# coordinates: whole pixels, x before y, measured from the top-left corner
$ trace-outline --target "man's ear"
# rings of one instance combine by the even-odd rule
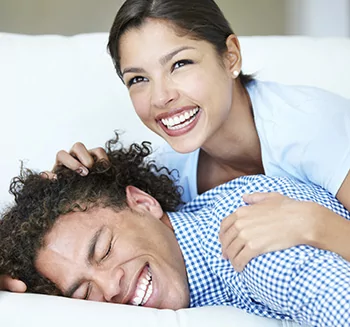
[[[139,212],[143,212],[147,211],[153,216],[158,219],[162,218],[163,214],[163,210],[157,200],[147,193],[134,186],[130,185],[126,187],[126,199],[127,203],[130,208]]]
[[[226,42],[227,51],[225,57],[226,55],[226,61],[228,64],[228,68],[234,78],[238,76],[241,70],[242,66],[242,60],[239,41],[236,35],[232,34],[227,37]]]

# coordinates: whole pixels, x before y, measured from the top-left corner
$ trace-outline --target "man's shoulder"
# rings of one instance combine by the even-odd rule
[[[267,186],[272,184],[275,179],[270,178],[265,175],[252,175],[248,176],[243,176],[229,181],[205,192],[201,194],[189,202],[184,205],[181,210],[185,212],[190,212],[197,211],[205,207],[211,207],[221,206],[225,203],[233,202],[231,201],[241,199],[242,195],[246,193],[261,192],[267,189]]]
[[[328,208],[349,219],[350,217],[348,212],[336,198],[329,192],[320,186],[310,183],[305,183],[290,177],[271,177],[264,175],[251,175],[237,178],[208,191],[200,195],[185,205],[182,209],[185,212],[194,212],[205,208],[209,208],[224,212],[226,210],[233,211],[241,206],[246,205],[242,198],[243,194],[247,194],[257,192],[277,192],[296,200],[303,201],[312,201],[320,204]]]

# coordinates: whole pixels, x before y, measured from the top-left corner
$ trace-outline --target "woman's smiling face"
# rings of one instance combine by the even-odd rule
[[[206,41],[199,40],[177,33],[172,25],[160,20],[147,19],[139,28],[133,28],[125,32],[122,36],[119,43],[121,71],[123,75],[123,79],[129,90],[130,95],[137,114],[146,126],[162,137],[178,152],[185,153],[190,152],[202,146],[215,135],[226,121],[232,106],[233,81],[231,62],[226,57],[220,58],[213,45]]]

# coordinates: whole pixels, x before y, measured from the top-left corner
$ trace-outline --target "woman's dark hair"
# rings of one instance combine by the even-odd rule
[[[121,36],[127,31],[132,29],[141,27],[144,22],[149,18],[157,19],[166,21],[172,24],[179,34],[186,34],[197,40],[204,40],[212,44],[216,50],[217,54],[221,56],[227,51],[226,40],[228,36],[234,33],[229,23],[224,16],[221,10],[213,0],[126,0],[119,10],[116,16],[110,31],[108,45],[108,50],[113,60],[118,75],[122,80],[122,75],[120,65],[119,44]],[[254,78],[250,75],[245,75],[241,71],[239,77],[242,85],[246,85]]]
[[[43,245],[45,236],[51,229],[60,215],[79,210],[84,211],[94,207],[109,207],[118,212],[127,207],[125,190],[128,185],[135,186],[157,199],[164,211],[174,211],[181,203],[181,189],[175,185],[175,175],[165,167],[157,167],[153,161],[148,159],[151,152],[150,142],[136,143],[125,149],[118,140],[118,133],[115,139],[106,142],[106,150],[109,161],[103,160],[96,162],[87,176],[83,177],[77,173],[62,166],[56,171],[57,178],[51,179],[27,169],[21,169],[21,174],[13,179],[9,191],[15,196],[15,204],[6,211],[0,221],[0,274],[5,274],[26,282],[28,292],[61,295],[60,291],[52,283],[41,276],[35,269],[35,261],[38,252]]]

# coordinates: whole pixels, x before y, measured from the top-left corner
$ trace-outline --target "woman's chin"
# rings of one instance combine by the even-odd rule
[[[186,142],[186,140],[180,141],[179,139],[179,142],[174,142],[176,141],[171,142],[168,140],[166,140],[172,148],[175,151],[183,154],[190,153],[196,150],[201,147],[201,146],[202,145],[197,142],[193,142],[193,140],[189,142]]]

